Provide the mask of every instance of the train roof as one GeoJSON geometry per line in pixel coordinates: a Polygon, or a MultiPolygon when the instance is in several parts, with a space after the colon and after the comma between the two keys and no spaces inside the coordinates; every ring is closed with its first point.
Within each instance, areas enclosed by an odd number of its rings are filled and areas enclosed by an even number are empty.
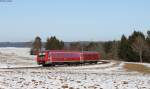
{"type": "Polygon", "coordinates": [[[65,50],[46,50],[44,51],[40,51],[43,52],[65,52],[78,53],[99,53],[95,51],[77,51],[65,50]]]}

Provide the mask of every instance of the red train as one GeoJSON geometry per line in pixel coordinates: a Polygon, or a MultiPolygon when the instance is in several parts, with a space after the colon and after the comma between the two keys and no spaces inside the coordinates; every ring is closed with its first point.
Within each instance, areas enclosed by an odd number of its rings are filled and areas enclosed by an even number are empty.
{"type": "Polygon", "coordinates": [[[37,55],[37,59],[36,59],[38,64],[41,65],[46,66],[44,65],[48,65],[63,64],[71,64],[86,63],[97,63],[100,59],[100,54],[97,52],[73,52],[69,51],[53,50],[46,50],[48,51],[43,51],[38,53],[37,55]]]}

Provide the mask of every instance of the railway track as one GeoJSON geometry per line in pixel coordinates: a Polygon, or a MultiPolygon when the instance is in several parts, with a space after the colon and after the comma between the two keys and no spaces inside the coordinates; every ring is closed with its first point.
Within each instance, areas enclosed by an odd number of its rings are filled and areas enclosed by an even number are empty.
{"type": "Polygon", "coordinates": [[[97,65],[111,63],[108,61],[100,61],[96,64],[87,64],[89,63],[75,65],[58,65],[45,67],[41,66],[29,67],[16,67],[4,68],[0,68],[0,70],[11,69],[54,69],[59,67],[63,67],[61,68],[66,67],[74,67],[85,66],[89,66],[94,65],[92,66],[97,65]]]}

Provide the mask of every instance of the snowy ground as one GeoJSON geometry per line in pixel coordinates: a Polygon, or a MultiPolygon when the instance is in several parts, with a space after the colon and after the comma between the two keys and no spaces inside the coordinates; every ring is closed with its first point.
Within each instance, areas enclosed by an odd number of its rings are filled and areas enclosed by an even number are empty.
{"type": "Polygon", "coordinates": [[[33,66],[37,66],[38,65],[34,62],[35,60],[35,56],[33,56],[29,55],[30,49],[28,48],[15,48],[10,47],[6,48],[0,48],[0,68],[16,67],[18,67],[31,66],[29,67],[33,66]]]}
{"type": "MultiPolygon", "coordinates": [[[[89,65],[79,66],[65,66],[47,67],[43,68],[43,67],[37,65],[35,61],[35,57],[29,55],[29,49],[27,48],[0,48],[0,89],[150,89],[150,75],[148,74],[143,74],[135,72],[128,72],[123,69],[124,62],[110,61],[110,63],[104,64],[89,65]],[[30,67],[28,68],[23,68],[25,67],[30,67]],[[9,68],[11,69],[6,69],[9,68]]],[[[150,64],[145,64],[145,65],[150,67],[150,64]]]]}

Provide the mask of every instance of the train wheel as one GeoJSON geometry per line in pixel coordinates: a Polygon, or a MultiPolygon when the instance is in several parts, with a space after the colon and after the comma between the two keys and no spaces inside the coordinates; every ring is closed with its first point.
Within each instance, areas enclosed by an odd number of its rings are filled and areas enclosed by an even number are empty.
{"type": "Polygon", "coordinates": [[[91,62],[90,60],[89,64],[93,64],[92,60],[91,62]]]}
{"type": "Polygon", "coordinates": [[[46,64],[42,64],[43,67],[48,67],[48,65],[46,64]]]}
{"type": "Polygon", "coordinates": [[[97,61],[95,61],[94,64],[97,64],[97,61]]]}
{"type": "Polygon", "coordinates": [[[67,63],[68,66],[71,66],[71,63],[67,63]]]}

